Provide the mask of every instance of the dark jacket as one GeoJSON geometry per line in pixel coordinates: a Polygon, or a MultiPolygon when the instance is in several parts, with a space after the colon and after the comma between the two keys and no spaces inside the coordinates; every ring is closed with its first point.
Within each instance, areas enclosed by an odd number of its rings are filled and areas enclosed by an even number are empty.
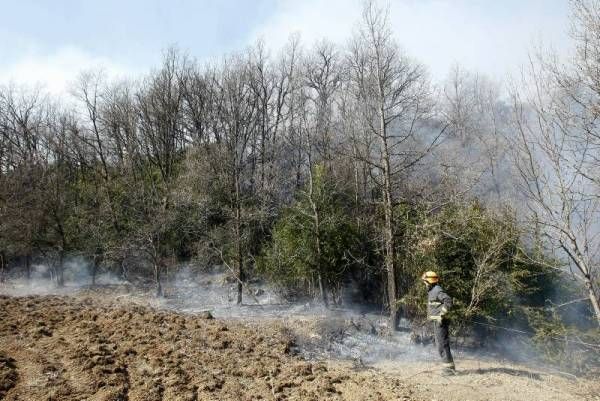
{"type": "Polygon", "coordinates": [[[452,298],[447,294],[444,291],[439,284],[434,284],[429,288],[428,295],[428,318],[433,318],[444,315],[446,310],[447,312],[452,306],[452,298]]]}

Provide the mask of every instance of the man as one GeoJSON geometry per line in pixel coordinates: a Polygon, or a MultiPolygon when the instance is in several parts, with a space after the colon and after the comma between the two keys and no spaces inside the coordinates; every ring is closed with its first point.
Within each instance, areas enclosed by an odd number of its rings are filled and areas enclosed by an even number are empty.
{"type": "Polygon", "coordinates": [[[439,284],[439,277],[435,272],[427,271],[422,275],[422,279],[426,285],[428,290],[428,319],[433,321],[435,340],[440,356],[444,364],[444,374],[455,374],[455,366],[450,349],[449,330],[449,324],[448,320],[445,316],[448,311],[452,306],[452,298],[446,294],[439,284]]]}

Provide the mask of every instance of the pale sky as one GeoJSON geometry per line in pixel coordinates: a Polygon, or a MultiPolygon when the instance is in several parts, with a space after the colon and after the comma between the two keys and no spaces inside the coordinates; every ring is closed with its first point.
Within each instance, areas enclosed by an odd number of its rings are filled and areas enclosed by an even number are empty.
{"type": "MultiPolygon", "coordinates": [[[[286,42],[290,34],[298,33],[306,46],[324,37],[344,46],[360,16],[361,0],[79,0],[0,0],[0,81],[33,84],[40,83],[53,93],[61,93],[82,69],[101,67],[111,76],[138,76],[159,64],[162,50],[174,44],[198,60],[209,60],[235,50],[240,50],[262,38],[274,52],[286,42]]],[[[526,60],[532,46],[541,42],[563,54],[568,54],[569,0],[382,0],[381,5],[389,4],[392,27],[398,42],[408,54],[426,65],[435,80],[442,80],[455,63],[473,72],[486,74],[499,81],[509,74],[515,74],[526,60]]]]}

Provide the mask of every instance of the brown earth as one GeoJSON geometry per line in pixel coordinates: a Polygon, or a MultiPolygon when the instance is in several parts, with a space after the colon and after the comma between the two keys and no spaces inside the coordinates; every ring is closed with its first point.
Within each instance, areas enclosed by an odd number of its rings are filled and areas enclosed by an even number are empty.
{"type": "Polygon", "coordinates": [[[105,301],[90,297],[39,296],[16,298],[0,296],[0,399],[61,401],[72,400],[141,400],[395,400],[422,399],[413,395],[409,387],[396,378],[369,371],[359,372],[322,363],[307,362],[291,354],[291,340],[277,324],[261,330],[238,323],[210,319],[209,315],[195,316],[157,310],[144,306],[105,301]]]}
{"type": "Polygon", "coordinates": [[[14,387],[18,379],[18,375],[16,370],[15,361],[11,358],[7,357],[4,353],[0,352],[0,399],[2,399],[10,389],[14,387]]]}
{"type": "Polygon", "coordinates": [[[460,357],[456,359],[457,374],[453,376],[442,376],[437,373],[435,363],[419,362],[413,362],[408,365],[391,362],[376,363],[376,368],[413,386],[415,393],[428,400],[460,401],[486,401],[491,400],[514,401],[576,401],[583,400],[596,401],[600,400],[600,387],[596,380],[571,377],[564,373],[552,372],[546,369],[529,367],[516,365],[506,361],[484,361],[470,358],[460,357]]]}
{"type": "Polygon", "coordinates": [[[435,362],[382,362],[372,367],[360,367],[348,362],[308,362],[292,352],[294,328],[310,330],[310,321],[281,321],[247,322],[212,319],[210,314],[180,314],[156,309],[126,297],[120,298],[83,293],[76,296],[58,296],[0,297],[0,400],[49,401],[84,400],[124,401],[153,400],[491,400],[600,400],[600,387],[596,380],[572,378],[530,368],[492,361],[457,359],[458,375],[442,378],[435,362]]]}

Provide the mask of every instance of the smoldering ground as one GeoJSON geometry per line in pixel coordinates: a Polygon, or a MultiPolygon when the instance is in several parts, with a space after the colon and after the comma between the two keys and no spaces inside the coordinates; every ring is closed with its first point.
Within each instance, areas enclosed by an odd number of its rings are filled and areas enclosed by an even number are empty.
{"type": "MultiPolygon", "coordinates": [[[[33,264],[30,281],[15,276],[0,286],[0,293],[13,296],[46,295],[75,295],[91,291],[139,304],[147,304],[160,309],[193,315],[208,313],[216,319],[237,320],[250,324],[260,324],[266,322],[281,322],[294,338],[294,350],[309,360],[347,360],[362,366],[395,361],[424,361],[432,364],[439,360],[428,324],[420,327],[423,337],[418,345],[414,340],[414,327],[408,320],[401,320],[400,331],[392,332],[389,327],[387,316],[381,311],[365,305],[347,303],[343,306],[327,308],[310,301],[289,302],[269,285],[257,280],[252,281],[245,286],[244,301],[240,306],[236,304],[237,283],[228,270],[219,266],[207,271],[190,264],[184,264],[172,269],[165,279],[165,296],[157,299],[152,295],[153,290],[146,287],[133,285],[135,275],[131,275],[131,281],[125,280],[110,272],[102,270],[96,273],[95,286],[92,290],[91,265],[84,258],[74,257],[66,260],[64,272],[65,285],[59,288],[53,280],[50,264],[33,264]]],[[[493,359],[499,358],[522,362],[532,362],[536,353],[524,336],[505,335],[487,344],[485,349],[465,345],[470,342],[460,339],[453,342],[453,351],[457,360],[464,357],[493,359]]]]}
{"type": "MultiPolygon", "coordinates": [[[[418,362],[435,366],[439,359],[428,324],[418,325],[402,319],[399,332],[390,330],[387,317],[382,311],[364,305],[347,302],[342,306],[326,308],[309,300],[289,302],[269,285],[256,279],[246,284],[244,292],[244,303],[236,305],[237,281],[226,268],[219,266],[206,270],[192,264],[184,264],[170,270],[164,279],[165,297],[155,298],[151,286],[134,285],[135,275],[126,280],[109,271],[101,270],[95,273],[95,286],[92,287],[92,266],[84,258],[73,257],[66,260],[64,272],[65,285],[59,288],[53,279],[51,263],[40,263],[32,265],[31,278],[27,280],[17,275],[0,284],[0,294],[18,297],[37,295],[69,295],[74,296],[96,294],[135,304],[149,305],[155,308],[193,316],[206,315],[219,319],[240,321],[246,324],[258,326],[271,323],[281,324],[294,341],[293,350],[307,360],[320,361],[333,360],[348,361],[360,367],[391,363],[418,362]],[[415,329],[419,335],[415,338],[415,329]]],[[[545,363],[531,341],[531,336],[515,327],[503,327],[484,342],[471,341],[470,335],[453,338],[452,348],[456,360],[467,359],[485,361],[510,361],[528,365],[534,368],[555,371],[555,367],[545,363]]]]}
{"type": "MultiPolygon", "coordinates": [[[[33,286],[29,294],[23,291],[20,297],[0,297],[4,304],[0,340],[11,376],[23,378],[14,380],[9,394],[24,394],[23,380],[37,380],[41,384],[34,389],[36,395],[50,394],[58,400],[69,399],[86,383],[98,383],[100,390],[91,386],[86,394],[128,394],[131,400],[145,400],[162,394],[163,399],[177,399],[176,394],[195,395],[199,399],[243,399],[241,394],[256,395],[310,399],[309,394],[319,394],[315,399],[399,399],[500,400],[511,394],[529,394],[531,399],[564,400],[586,399],[579,394],[591,394],[590,383],[559,376],[540,366],[514,363],[492,349],[473,350],[453,343],[458,372],[455,378],[443,379],[438,374],[438,358],[433,344],[412,343],[409,322],[403,321],[401,331],[391,334],[384,314],[361,305],[326,308],[307,302],[287,302],[269,286],[257,280],[247,285],[244,304],[236,305],[236,284],[227,270],[200,271],[194,266],[182,266],[165,278],[165,298],[154,298],[152,289],[137,288],[128,283],[89,285],[89,276],[79,271],[66,277],[68,296],[31,295],[31,291],[52,290],[54,286],[40,269],[42,287],[33,286]],[[41,360],[40,371],[52,372],[53,380],[39,381],[34,370],[23,369],[41,360]],[[84,367],[87,379],[77,383],[78,364],[84,367]],[[30,353],[23,353],[23,341],[29,341],[30,353]],[[439,380],[444,380],[444,394],[439,393],[439,380]],[[81,354],[80,347],[90,352],[81,354]]],[[[3,284],[2,292],[15,283],[3,284]]]]}
{"type": "Polygon", "coordinates": [[[94,272],[92,265],[85,257],[73,256],[65,260],[63,266],[63,285],[57,285],[55,261],[44,260],[31,264],[28,278],[24,275],[25,267],[18,264],[14,266],[6,273],[5,281],[0,283],[0,294],[15,296],[44,295],[64,295],[73,294],[94,284],[100,286],[126,286],[131,284],[112,272],[104,269],[94,272]]]}

